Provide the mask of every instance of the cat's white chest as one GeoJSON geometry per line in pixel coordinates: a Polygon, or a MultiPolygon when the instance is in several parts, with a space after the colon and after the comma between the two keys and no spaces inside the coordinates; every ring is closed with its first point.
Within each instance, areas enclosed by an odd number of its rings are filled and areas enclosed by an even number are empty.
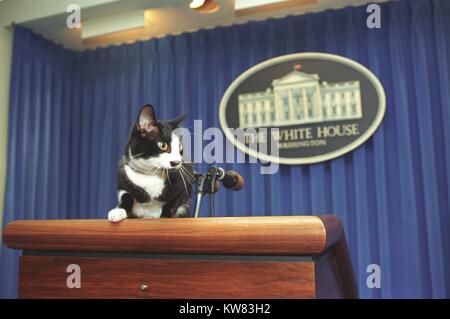
{"type": "Polygon", "coordinates": [[[159,176],[151,175],[146,175],[138,173],[133,170],[127,165],[125,167],[125,171],[127,175],[131,182],[145,190],[150,196],[152,200],[148,203],[140,203],[135,200],[132,210],[134,216],[141,218],[159,218],[162,213],[162,208],[165,203],[154,199],[159,197],[162,193],[164,189],[165,185],[164,179],[159,176]]]}
{"type": "Polygon", "coordinates": [[[127,165],[125,167],[125,171],[128,177],[133,183],[142,188],[150,195],[152,199],[157,198],[161,195],[164,189],[165,183],[164,179],[159,176],[153,175],[146,175],[138,173],[133,170],[127,165]]]}
{"type": "Polygon", "coordinates": [[[147,203],[139,203],[135,201],[132,209],[133,215],[139,218],[160,218],[162,211],[163,202],[152,200],[151,202],[147,203]]]}

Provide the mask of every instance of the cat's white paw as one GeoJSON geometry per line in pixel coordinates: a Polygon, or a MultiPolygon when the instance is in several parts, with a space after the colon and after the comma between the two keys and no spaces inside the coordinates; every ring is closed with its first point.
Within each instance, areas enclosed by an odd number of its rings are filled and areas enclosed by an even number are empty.
{"type": "Polygon", "coordinates": [[[178,207],[175,214],[175,217],[186,217],[188,213],[188,210],[186,206],[182,205],[183,206],[178,207]]]}
{"type": "Polygon", "coordinates": [[[111,210],[110,210],[108,214],[108,220],[111,222],[119,222],[127,218],[127,214],[125,209],[121,208],[115,208],[111,210]]]}

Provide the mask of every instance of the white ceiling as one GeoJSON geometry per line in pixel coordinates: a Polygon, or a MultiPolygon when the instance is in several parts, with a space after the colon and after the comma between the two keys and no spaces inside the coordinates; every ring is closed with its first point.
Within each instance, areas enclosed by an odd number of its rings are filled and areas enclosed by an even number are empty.
{"type": "MultiPolygon", "coordinates": [[[[209,28],[247,22],[247,21],[265,19],[271,17],[280,17],[320,11],[332,8],[339,8],[351,5],[359,5],[377,2],[384,2],[389,0],[319,0],[314,4],[309,4],[282,10],[275,10],[262,13],[239,17],[234,14],[234,0],[216,0],[220,6],[220,10],[212,14],[202,14],[191,10],[188,6],[189,1],[185,0],[115,0],[108,3],[83,9],[81,13],[82,22],[145,9],[150,25],[146,32],[145,37],[140,36],[140,40],[167,35],[193,31],[203,28],[209,28]]],[[[67,29],[66,24],[66,19],[69,14],[65,12],[60,14],[22,23],[21,24],[50,39],[68,48],[79,50],[90,48],[82,43],[80,29],[67,29]]],[[[115,43],[106,43],[101,45],[117,44],[115,43]]]]}

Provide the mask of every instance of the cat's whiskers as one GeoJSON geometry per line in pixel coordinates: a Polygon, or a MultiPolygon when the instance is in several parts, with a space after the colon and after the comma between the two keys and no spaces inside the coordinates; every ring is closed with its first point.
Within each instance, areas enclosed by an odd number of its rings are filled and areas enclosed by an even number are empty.
{"type": "MultiPolygon", "coordinates": [[[[183,166],[183,168],[190,177],[195,181],[196,181],[196,178],[194,172],[188,169],[187,167],[183,166]]],[[[194,164],[190,163],[184,163],[190,165],[192,170],[192,167],[193,169],[194,164]]]]}
{"type": "Polygon", "coordinates": [[[178,173],[179,171],[180,176],[182,179],[186,193],[189,197],[190,195],[187,189],[187,185],[183,176],[182,170],[181,169],[177,169],[178,173]]]}
{"type": "Polygon", "coordinates": [[[144,152],[137,154],[133,155],[133,153],[132,155],[130,150],[129,155],[131,159],[135,159],[135,158],[144,154],[144,152]]]}
{"type": "Polygon", "coordinates": [[[157,175],[163,177],[164,177],[163,173],[162,168],[151,166],[145,165],[145,163],[142,163],[136,160],[132,161],[130,161],[130,165],[132,168],[133,169],[146,175],[157,175]]]}
{"type": "Polygon", "coordinates": [[[181,176],[184,186],[185,190],[187,195],[189,196],[187,189],[187,186],[182,173],[179,169],[180,175],[181,176]]]}
{"type": "Polygon", "coordinates": [[[177,170],[181,172],[185,177],[187,177],[185,173],[184,167],[181,165],[178,167],[177,166],[177,170]]]}
{"type": "Polygon", "coordinates": [[[165,169],[167,175],[167,179],[168,179],[170,185],[172,186],[172,184],[170,178],[170,174],[168,169],[165,169]]]}
{"type": "Polygon", "coordinates": [[[188,181],[192,184],[195,180],[194,178],[186,168],[181,165],[179,168],[188,181]]]}

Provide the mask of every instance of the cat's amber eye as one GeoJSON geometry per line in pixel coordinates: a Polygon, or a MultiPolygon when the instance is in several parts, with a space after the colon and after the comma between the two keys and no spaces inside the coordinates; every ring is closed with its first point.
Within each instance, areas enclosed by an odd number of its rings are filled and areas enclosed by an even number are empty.
{"type": "Polygon", "coordinates": [[[157,144],[159,148],[163,151],[166,151],[168,148],[168,144],[164,142],[158,142],[158,144],[157,144]]]}

